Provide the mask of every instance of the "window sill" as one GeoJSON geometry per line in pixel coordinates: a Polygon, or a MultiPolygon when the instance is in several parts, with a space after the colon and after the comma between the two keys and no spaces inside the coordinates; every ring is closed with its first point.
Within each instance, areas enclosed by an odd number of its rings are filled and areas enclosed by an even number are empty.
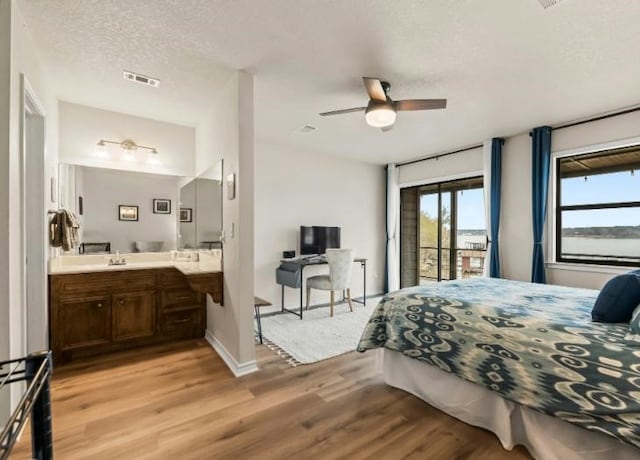
{"type": "Polygon", "coordinates": [[[608,274],[622,274],[634,269],[633,267],[627,267],[603,265],[557,262],[550,262],[545,264],[546,268],[556,270],[561,270],[585,272],[608,274]]]}

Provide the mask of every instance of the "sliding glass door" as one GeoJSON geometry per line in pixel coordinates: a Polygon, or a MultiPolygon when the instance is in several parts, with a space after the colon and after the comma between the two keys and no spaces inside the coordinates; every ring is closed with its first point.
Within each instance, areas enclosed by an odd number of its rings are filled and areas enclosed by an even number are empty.
{"type": "Polygon", "coordinates": [[[482,275],[486,248],[486,232],[482,178],[479,177],[403,189],[401,195],[401,283],[403,287],[429,282],[465,278],[482,275]]]}

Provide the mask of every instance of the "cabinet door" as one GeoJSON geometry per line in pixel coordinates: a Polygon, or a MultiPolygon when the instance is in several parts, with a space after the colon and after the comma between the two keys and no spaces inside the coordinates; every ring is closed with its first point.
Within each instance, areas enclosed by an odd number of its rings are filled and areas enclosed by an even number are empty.
{"type": "Polygon", "coordinates": [[[60,350],[69,350],[107,344],[111,341],[110,296],[88,296],[81,299],[60,299],[58,306],[58,331],[53,331],[60,334],[60,350]]]}
{"type": "Polygon", "coordinates": [[[155,291],[141,291],[128,293],[114,294],[112,298],[112,337],[114,341],[120,341],[151,336],[155,335],[156,326],[155,315],[155,291]]]}

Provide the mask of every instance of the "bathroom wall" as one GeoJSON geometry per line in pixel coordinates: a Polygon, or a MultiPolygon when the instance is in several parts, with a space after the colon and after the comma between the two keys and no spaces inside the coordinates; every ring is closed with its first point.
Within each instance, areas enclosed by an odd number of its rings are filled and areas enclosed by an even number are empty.
{"type": "Polygon", "coordinates": [[[194,218],[196,207],[196,180],[194,179],[187,184],[180,188],[180,204],[179,208],[187,208],[192,210],[192,218],[190,222],[179,222],[179,247],[182,249],[190,249],[196,247],[196,222],[194,218]]]}
{"type": "Polygon", "coordinates": [[[111,242],[111,251],[132,252],[134,241],[164,241],[164,250],[176,249],[179,193],[179,178],[175,176],[167,176],[155,174],[137,173],[95,168],[77,167],[76,183],[82,183],[83,213],[81,217],[83,242],[111,242]],[[120,221],[118,212],[120,205],[138,205],[138,221],[120,221]],[[153,198],[171,199],[171,214],[153,214],[153,198]]]}
{"type": "Polygon", "coordinates": [[[163,122],[61,101],[59,105],[60,119],[60,161],[64,163],[123,170],[185,176],[195,176],[196,142],[195,128],[163,122]],[[140,149],[133,154],[133,158],[127,159],[119,145],[107,145],[105,152],[96,151],[96,143],[102,139],[120,142],[129,138],[138,144],[156,148],[158,152],[157,156],[152,156],[148,150],[140,149]]]}

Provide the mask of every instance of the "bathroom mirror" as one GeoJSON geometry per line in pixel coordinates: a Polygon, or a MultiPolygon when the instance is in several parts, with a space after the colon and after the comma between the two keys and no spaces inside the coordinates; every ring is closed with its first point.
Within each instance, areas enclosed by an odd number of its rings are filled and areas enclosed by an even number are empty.
{"type": "Polygon", "coordinates": [[[218,249],[222,247],[222,161],[221,159],[197,177],[185,183],[180,189],[180,200],[178,245],[179,249],[218,249]]]}
{"type": "Polygon", "coordinates": [[[222,164],[221,160],[196,178],[63,164],[59,168],[59,207],[73,211],[80,219],[79,246],[73,252],[79,254],[149,252],[160,252],[178,249],[216,249],[221,247],[222,213],[222,188],[221,184],[222,164]]]}

